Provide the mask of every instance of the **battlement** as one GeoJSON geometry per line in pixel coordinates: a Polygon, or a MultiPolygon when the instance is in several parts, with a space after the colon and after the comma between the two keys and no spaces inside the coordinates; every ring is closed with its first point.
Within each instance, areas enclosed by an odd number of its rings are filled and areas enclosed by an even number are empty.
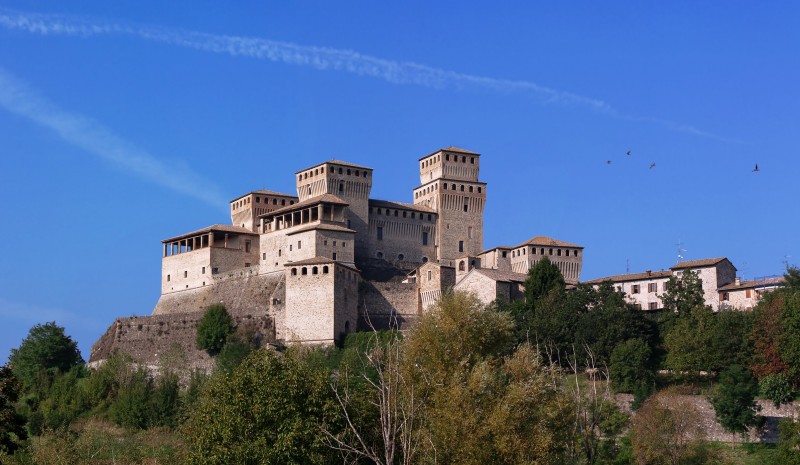
{"type": "Polygon", "coordinates": [[[420,159],[420,183],[425,184],[433,180],[442,178],[451,180],[478,181],[480,162],[480,154],[455,147],[449,147],[432,153],[420,159]]]}

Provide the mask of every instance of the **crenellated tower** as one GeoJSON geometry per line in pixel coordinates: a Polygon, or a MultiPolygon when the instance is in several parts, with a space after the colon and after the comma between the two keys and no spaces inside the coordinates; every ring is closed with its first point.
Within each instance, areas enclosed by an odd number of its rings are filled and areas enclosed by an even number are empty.
{"type": "Polygon", "coordinates": [[[483,214],[486,198],[486,183],[478,181],[480,161],[480,154],[455,147],[449,147],[430,154],[420,159],[420,177],[421,185],[414,189],[414,203],[432,208],[438,213],[435,243],[437,261],[452,267],[455,259],[461,256],[478,256],[483,250],[483,214]]]}
{"type": "Polygon", "coordinates": [[[332,194],[347,202],[346,220],[348,228],[356,231],[355,242],[355,256],[364,256],[366,252],[366,244],[368,229],[369,198],[372,185],[373,169],[338,160],[331,160],[297,172],[297,193],[301,202],[324,194],[332,194]]]}

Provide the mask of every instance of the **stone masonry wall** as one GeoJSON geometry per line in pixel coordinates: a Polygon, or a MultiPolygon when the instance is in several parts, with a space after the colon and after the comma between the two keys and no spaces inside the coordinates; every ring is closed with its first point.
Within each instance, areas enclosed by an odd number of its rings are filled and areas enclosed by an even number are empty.
{"type": "MultiPolygon", "coordinates": [[[[104,334],[92,347],[89,365],[95,365],[103,361],[116,351],[127,354],[149,368],[155,368],[164,364],[166,358],[173,358],[172,362],[189,369],[200,369],[209,372],[213,367],[213,361],[205,351],[196,348],[196,327],[205,312],[149,316],[135,316],[116,319],[104,334]]],[[[232,316],[237,329],[249,334],[254,334],[263,343],[274,342],[273,320],[264,313],[256,315],[245,314],[232,316]]]]}
{"type": "Polygon", "coordinates": [[[213,304],[223,303],[231,314],[267,314],[270,308],[272,294],[279,283],[283,278],[283,271],[275,273],[259,275],[256,268],[251,267],[238,270],[223,276],[219,276],[213,285],[161,295],[152,315],[187,313],[201,311],[213,304]]]}
{"type": "Polygon", "coordinates": [[[392,327],[398,327],[398,329],[407,329],[418,316],[417,307],[417,292],[415,283],[403,283],[398,279],[387,281],[362,281],[359,287],[359,330],[370,330],[370,324],[377,329],[386,329],[392,327]]]}

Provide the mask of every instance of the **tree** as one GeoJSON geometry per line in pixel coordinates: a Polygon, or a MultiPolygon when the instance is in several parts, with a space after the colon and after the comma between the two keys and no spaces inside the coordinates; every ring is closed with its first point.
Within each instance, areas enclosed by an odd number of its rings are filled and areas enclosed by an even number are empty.
{"type": "Polygon", "coordinates": [[[212,378],[202,392],[182,429],[188,448],[188,463],[193,465],[208,464],[279,464],[284,463],[313,464],[338,462],[326,445],[322,427],[336,434],[343,427],[329,384],[329,371],[303,362],[299,359],[265,350],[256,350],[228,375],[220,372],[212,378]]]}
{"type": "Polygon", "coordinates": [[[800,341],[797,335],[800,334],[800,288],[786,287],[788,288],[778,291],[784,295],[782,318],[783,333],[778,340],[778,346],[781,358],[788,364],[788,372],[796,381],[800,379],[800,341]]]}
{"type": "Polygon", "coordinates": [[[65,334],[64,328],[59,326],[54,321],[43,324],[37,324],[30,329],[28,335],[16,349],[12,349],[9,362],[16,376],[26,389],[33,386],[41,372],[46,372],[51,375],[67,372],[73,367],[84,363],[75,341],[65,334]]]}
{"type": "Polygon", "coordinates": [[[701,281],[696,273],[690,270],[686,270],[679,276],[671,276],[667,282],[667,290],[660,296],[665,310],[678,313],[679,314],[686,313],[693,309],[705,306],[705,300],[701,281]]]}
{"type": "MultiPolygon", "coordinates": [[[[641,339],[631,339],[617,346],[612,353],[609,375],[613,388],[618,392],[634,393],[640,396],[648,394],[653,389],[655,380],[651,365],[651,358],[652,352],[650,346],[641,339]]],[[[640,401],[644,399],[636,399],[640,401]]]]}
{"type": "Polygon", "coordinates": [[[759,381],[759,389],[760,395],[772,401],[776,408],[779,408],[781,404],[790,403],[794,398],[794,391],[791,384],[791,381],[788,376],[781,374],[772,374],[766,376],[759,381]]]}
{"type": "Polygon", "coordinates": [[[17,413],[15,405],[19,398],[21,387],[11,368],[8,365],[0,367],[0,453],[4,453],[13,454],[14,452],[27,437],[25,426],[25,418],[21,415],[17,413]]]}
{"type": "Polygon", "coordinates": [[[708,348],[709,355],[709,370],[719,372],[732,365],[739,365],[746,366],[752,361],[753,353],[753,346],[750,338],[753,324],[753,313],[740,311],[721,311],[714,314],[711,338],[711,344],[708,348]]]}
{"type": "Polygon", "coordinates": [[[631,436],[631,445],[637,464],[660,465],[678,465],[693,455],[704,435],[700,413],[690,399],[685,396],[679,396],[669,391],[663,391],[647,399],[632,419],[631,436]]]}
{"type": "Polygon", "coordinates": [[[220,351],[224,347],[228,337],[233,331],[233,320],[223,304],[216,304],[208,307],[198,324],[196,342],[199,349],[205,350],[212,356],[217,355],[220,351]]]}
{"type": "Polygon", "coordinates": [[[752,330],[750,338],[753,346],[753,356],[751,367],[754,374],[760,379],[772,374],[788,374],[789,366],[782,357],[779,345],[785,331],[783,323],[783,309],[785,298],[785,293],[781,291],[776,291],[766,295],[754,309],[752,330]]]}
{"type": "Polygon", "coordinates": [[[703,305],[683,310],[665,337],[665,344],[667,351],[665,364],[668,368],[681,373],[692,374],[697,374],[701,371],[713,369],[712,356],[709,349],[713,344],[714,313],[709,307],[703,305]]]}
{"type": "Polygon", "coordinates": [[[755,397],[758,393],[758,384],[755,379],[746,368],[738,365],[732,365],[721,373],[716,395],[712,399],[712,404],[715,410],[717,419],[724,429],[730,432],[745,433],[748,426],[754,426],[758,424],[758,419],[756,415],[759,409],[755,401],[755,397]]]}
{"type": "Polygon", "coordinates": [[[551,262],[546,255],[532,267],[528,270],[528,277],[525,283],[525,296],[528,303],[534,305],[537,300],[554,290],[563,292],[565,286],[565,282],[562,274],[557,266],[551,262]]]}

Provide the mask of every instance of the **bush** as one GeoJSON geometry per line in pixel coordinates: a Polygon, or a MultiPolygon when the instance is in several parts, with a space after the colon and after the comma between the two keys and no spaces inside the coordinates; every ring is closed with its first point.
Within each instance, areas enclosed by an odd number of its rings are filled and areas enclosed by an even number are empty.
{"type": "Polygon", "coordinates": [[[748,426],[754,426],[759,423],[756,414],[758,407],[755,402],[755,397],[758,392],[758,383],[748,370],[739,365],[732,365],[720,374],[720,378],[717,393],[712,400],[717,419],[726,431],[744,433],[748,426]]]}
{"type": "Polygon", "coordinates": [[[609,374],[612,386],[617,392],[636,393],[645,390],[649,393],[649,389],[654,383],[654,376],[649,367],[652,352],[648,344],[641,339],[632,339],[618,345],[611,354],[611,364],[609,368],[609,374]]]}
{"type": "Polygon", "coordinates": [[[204,314],[197,327],[197,335],[196,342],[199,349],[205,350],[209,355],[213,356],[217,355],[220,351],[224,347],[229,335],[233,332],[233,320],[223,304],[217,304],[209,307],[204,314]]]}
{"type": "Polygon", "coordinates": [[[765,377],[760,381],[759,386],[760,395],[765,398],[771,400],[777,409],[781,404],[791,402],[794,397],[794,392],[789,377],[782,374],[773,374],[765,377]]]}
{"type": "Polygon", "coordinates": [[[53,322],[43,324],[37,324],[31,328],[28,335],[16,349],[12,349],[9,364],[17,377],[25,388],[30,388],[37,384],[37,379],[42,371],[47,372],[63,373],[68,371],[73,367],[84,363],[75,341],[65,334],[64,328],[53,322]]]}

